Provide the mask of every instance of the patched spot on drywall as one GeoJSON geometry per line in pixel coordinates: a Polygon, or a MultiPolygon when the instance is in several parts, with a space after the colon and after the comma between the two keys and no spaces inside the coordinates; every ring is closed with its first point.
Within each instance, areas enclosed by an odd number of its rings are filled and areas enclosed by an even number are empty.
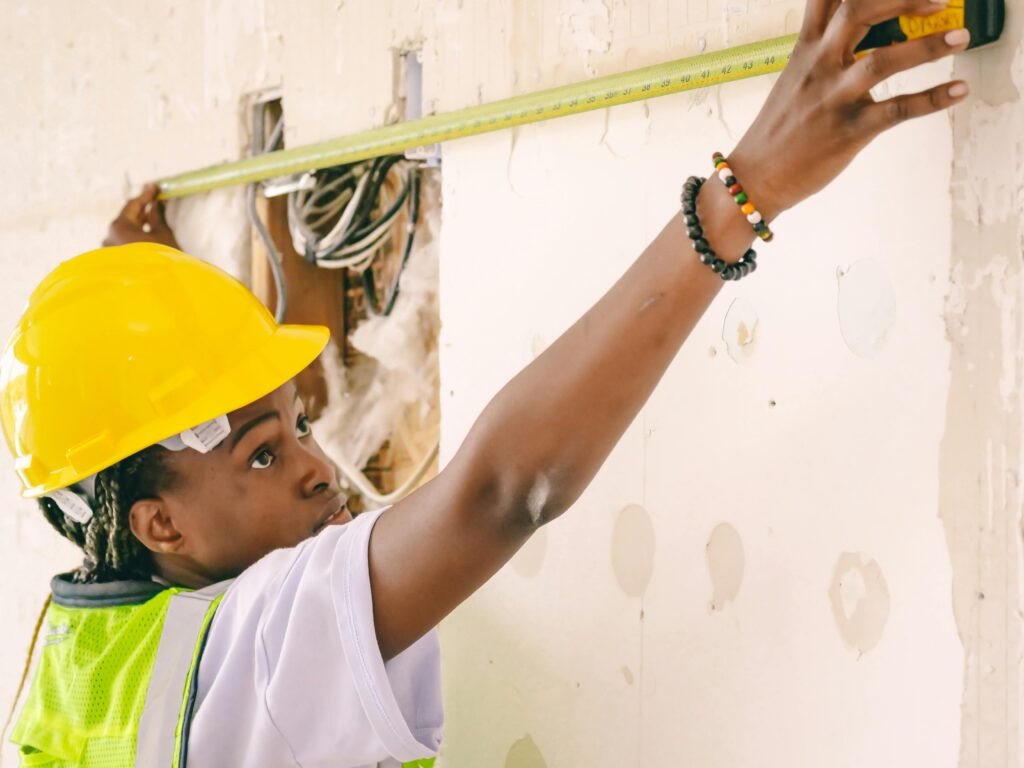
{"type": "Polygon", "coordinates": [[[526,735],[511,746],[506,757],[504,768],[547,768],[547,764],[545,759],[530,735],[526,735]]]}
{"type": "Polygon", "coordinates": [[[638,505],[629,505],[620,512],[615,524],[612,543],[612,567],[619,585],[626,594],[632,597],[641,597],[648,586],[652,574],[655,546],[655,535],[650,516],[644,508],[638,505]]]}
{"type": "Polygon", "coordinates": [[[837,563],[829,592],[834,618],[844,643],[861,656],[873,649],[882,637],[890,611],[890,595],[884,576],[878,563],[863,553],[842,553],[837,563]]]}
{"type": "Polygon", "coordinates": [[[520,575],[526,578],[531,578],[537,576],[543,566],[545,560],[548,541],[548,527],[543,527],[536,531],[512,559],[511,564],[514,570],[520,575]]]}
{"type": "Polygon", "coordinates": [[[888,339],[896,318],[896,297],[889,275],[881,264],[873,260],[867,259],[855,263],[846,269],[837,270],[838,287],[838,314],[841,333],[846,344],[853,353],[863,358],[872,358],[878,355],[888,339]]]}
{"type": "Polygon", "coordinates": [[[737,363],[741,363],[751,358],[755,351],[760,321],[757,312],[750,303],[743,299],[736,299],[731,304],[726,314],[723,327],[722,337],[730,357],[737,363]]]}
{"type": "Polygon", "coordinates": [[[736,529],[728,523],[721,523],[714,529],[706,546],[706,558],[712,586],[712,595],[709,607],[712,612],[719,611],[728,603],[735,601],[742,584],[745,570],[745,557],[742,539],[736,529]]]}

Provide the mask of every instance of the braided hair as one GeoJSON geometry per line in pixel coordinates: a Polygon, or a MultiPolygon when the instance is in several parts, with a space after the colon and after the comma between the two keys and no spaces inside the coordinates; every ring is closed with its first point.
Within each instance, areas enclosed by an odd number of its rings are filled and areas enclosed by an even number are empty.
{"type": "Polygon", "coordinates": [[[45,497],[38,500],[46,520],[61,534],[83,550],[84,558],[82,565],[73,573],[73,580],[80,583],[104,582],[127,579],[148,579],[153,573],[152,556],[130,529],[129,512],[136,501],[153,497],[173,486],[176,478],[164,461],[166,450],[158,446],[151,446],[97,473],[92,518],[84,525],[69,518],[53,500],[45,497]]]}

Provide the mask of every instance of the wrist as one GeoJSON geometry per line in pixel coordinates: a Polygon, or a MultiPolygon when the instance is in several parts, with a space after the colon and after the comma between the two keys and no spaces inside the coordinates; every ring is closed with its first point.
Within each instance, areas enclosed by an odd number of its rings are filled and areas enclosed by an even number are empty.
{"type": "Polygon", "coordinates": [[[744,150],[741,142],[727,158],[729,166],[735,171],[737,178],[741,180],[744,189],[755,203],[765,222],[770,223],[788,207],[783,200],[783,195],[775,190],[766,170],[768,163],[758,161],[744,150]]]}
{"type": "Polygon", "coordinates": [[[730,264],[737,263],[746,252],[756,237],[750,224],[738,210],[734,200],[720,180],[712,175],[700,189],[697,199],[697,213],[707,241],[722,260],[730,264]]]}

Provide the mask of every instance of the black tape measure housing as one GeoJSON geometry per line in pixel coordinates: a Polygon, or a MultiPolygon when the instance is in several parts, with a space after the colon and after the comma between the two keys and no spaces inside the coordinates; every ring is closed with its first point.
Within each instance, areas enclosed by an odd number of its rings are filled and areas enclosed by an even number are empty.
{"type": "Polygon", "coordinates": [[[972,36],[968,48],[975,48],[992,43],[999,39],[1004,27],[1005,15],[1004,0],[952,0],[947,8],[931,16],[907,16],[891,19],[873,26],[855,51],[859,52],[922,37],[926,35],[962,27],[967,28],[972,36]]]}

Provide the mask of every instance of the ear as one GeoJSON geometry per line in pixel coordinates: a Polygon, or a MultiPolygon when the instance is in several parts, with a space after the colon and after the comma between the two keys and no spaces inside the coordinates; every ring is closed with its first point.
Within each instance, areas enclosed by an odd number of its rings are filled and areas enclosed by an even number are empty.
{"type": "Polygon", "coordinates": [[[184,545],[185,539],[168,514],[165,503],[159,498],[136,500],[129,513],[129,521],[131,530],[136,537],[146,548],[155,553],[163,553],[167,554],[179,552],[184,545]]]}

